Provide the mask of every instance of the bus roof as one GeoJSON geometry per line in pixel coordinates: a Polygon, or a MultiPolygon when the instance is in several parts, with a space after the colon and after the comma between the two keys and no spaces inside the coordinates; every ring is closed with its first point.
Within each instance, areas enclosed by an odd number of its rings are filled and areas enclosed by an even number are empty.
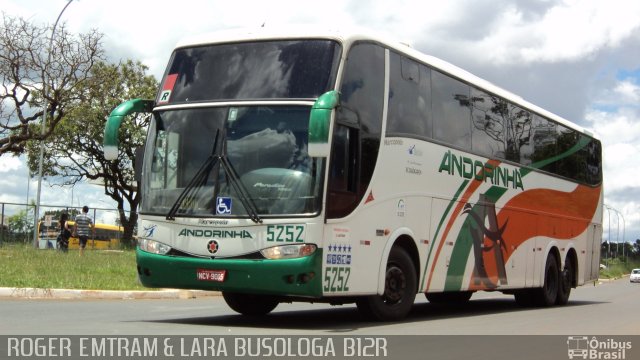
{"type": "Polygon", "coordinates": [[[371,41],[379,43],[440,71],[488,92],[494,94],[531,111],[594,138],[598,138],[593,131],[588,130],[564,118],[527,101],[521,97],[465,70],[448,62],[433,56],[427,55],[413,48],[407,44],[390,39],[369,29],[356,27],[334,28],[336,29],[306,26],[268,27],[232,29],[192,36],[185,38],[177,43],[176,48],[191,47],[212,44],[218,44],[236,42],[294,39],[315,38],[336,40],[347,47],[352,43],[358,41],[371,41]]]}

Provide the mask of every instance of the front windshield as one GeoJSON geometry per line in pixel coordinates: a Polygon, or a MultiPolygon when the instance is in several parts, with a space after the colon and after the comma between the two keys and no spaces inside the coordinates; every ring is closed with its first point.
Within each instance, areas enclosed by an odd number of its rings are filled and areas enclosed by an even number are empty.
{"type": "Polygon", "coordinates": [[[143,190],[142,212],[161,215],[167,215],[190,182],[195,178],[199,179],[185,198],[180,201],[174,216],[219,217],[248,217],[251,211],[247,206],[247,200],[255,205],[255,210],[259,216],[296,215],[309,215],[319,212],[323,162],[322,158],[311,158],[307,155],[309,106],[232,106],[228,107],[198,108],[160,111],[155,113],[146,148],[143,190]],[[238,183],[246,190],[248,199],[238,192],[238,183]],[[234,181],[231,171],[236,172],[238,180],[234,181]],[[223,166],[222,156],[228,167],[223,166]]]}
{"type": "Polygon", "coordinates": [[[314,99],[333,87],[341,50],[337,42],[327,40],[304,39],[306,40],[285,40],[219,44],[177,49],[172,57],[164,77],[157,100],[158,105],[241,99],[314,99]]]}

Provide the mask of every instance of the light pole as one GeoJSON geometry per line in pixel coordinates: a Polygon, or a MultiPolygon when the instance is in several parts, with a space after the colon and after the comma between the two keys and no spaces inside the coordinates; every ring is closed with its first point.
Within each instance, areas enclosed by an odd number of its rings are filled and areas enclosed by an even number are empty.
{"type": "Polygon", "coordinates": [[[609,264],[610,249],[611,239],[611,217],[610,219],[611,209],[607,206],[604,207],[608,210],[608,233],[607,248],[607,252],[606,265],[608,268],[609,264]]]}
{"type": "MultiPolygon", "coordinates": [[[[619,224],[620,218],[622,218],[623,224],[623,232],[622,236],[623,244],[623,253],[622,251],[623,262],[626,262],[626,256],[625,252],[626,242],[625,238],[626,226],[626,222],[622,213],[616,209],[606,205],[604,206],[610,211],[608,212],[613,211],[616,213],[617,219],[617,232],[618,234],[617,239],[617,243],[616,245],[618,245],[619,232],[619,224]]],[[[616,247],[616,254],[619,251],[617,246],[616,247]]]]}
{"type": "MultiPolygon", "coordinates": [[[[42,79],[43,83],[43,95],[45,103],[42,120],[41,129],[41,135],[44,136],[46,129],[46,123],[48,108],[48,101],[46,95],[46,89],[47,85],[46,78],[46,68],[51,61],[51,55],[54,35],[58,23],[63,13],[73,0],[68,0],[67,3],[59,14],[53,27],[49,41],[48,54],[48,59],[44,66],[42,79]]],[[[38,181],[35,212],[34,217],[34,246],[38,248],[38,226],[41,194],[41,190],[43,171],[44,139],[42,139],[40,143],[40,147],[38,169],[38,181]]]]}
{"type": "Polygon", "coordinates": [[[626,226],[626,222],[621,212],[620,215],[623,221],[623,233],[622,237],[623,241],[623,260],[626,264],[626,254],[625,250],[626,246],[625,234],[626,226]]]}

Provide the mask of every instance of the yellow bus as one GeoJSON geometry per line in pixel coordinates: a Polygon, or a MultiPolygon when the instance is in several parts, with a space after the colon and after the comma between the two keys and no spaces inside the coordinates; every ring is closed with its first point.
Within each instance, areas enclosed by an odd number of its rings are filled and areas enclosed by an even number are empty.
{"type": "MultiPolygon", "coordinates": [[[[113,225],[99,223],[95,225],[91,235],[87,242],[86,249],[119,249],[124,227],[113,225]]],[[[55,248],[57,237],[60,231],[57,219],[53,220],[49,226],[45,226],[41,221],[39,225],[39,248],[55,248]]],[[[79,249],[79,238],[72,235],[69,241],[69,249],[79,249]]],[[[69,228],[72,232],[76,222],[68,220],[69,228]]]]}

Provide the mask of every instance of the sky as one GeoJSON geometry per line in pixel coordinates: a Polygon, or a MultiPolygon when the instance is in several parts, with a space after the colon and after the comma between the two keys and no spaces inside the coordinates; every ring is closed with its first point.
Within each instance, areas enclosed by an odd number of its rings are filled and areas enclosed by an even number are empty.
{"type": "MultiPolygon", "coordinates": [[[[441,58],[516,94],[533,103],[593,131],[603,141],[605,205],[612,210],[604,211],[604,237],[616,241],[640,239],[640,180],[634,176],[640,175],[640,0],[434,0],[276,1],[198,1],[75,0],[60,18],[74,34],[94,29],[104,34],[104,47],[110,60],[135,59],[147,65],[151,74],[160,80],[173,47],[181,37],[231,28],[309,24],[332,27],[355,26],[372,29],[393,39],[408,43],[421,52],[441,58]]],[[[0,159],[0,202],[24,203],[27,198],[35,199],[36,180],[27,181],[27,170],[23,159],[3,155],[0,159]]],[[[101,187],[88,184],[77,185],[74,189],[62,188],[44,181],[41,203],[107,208],[115,206],[111,200],[103,196],[101,187]]],[[[0,8],[7,15],[20,16],[36,23],[52,24],[67,2],[63,0],[0,0],[0,8]]]]}

